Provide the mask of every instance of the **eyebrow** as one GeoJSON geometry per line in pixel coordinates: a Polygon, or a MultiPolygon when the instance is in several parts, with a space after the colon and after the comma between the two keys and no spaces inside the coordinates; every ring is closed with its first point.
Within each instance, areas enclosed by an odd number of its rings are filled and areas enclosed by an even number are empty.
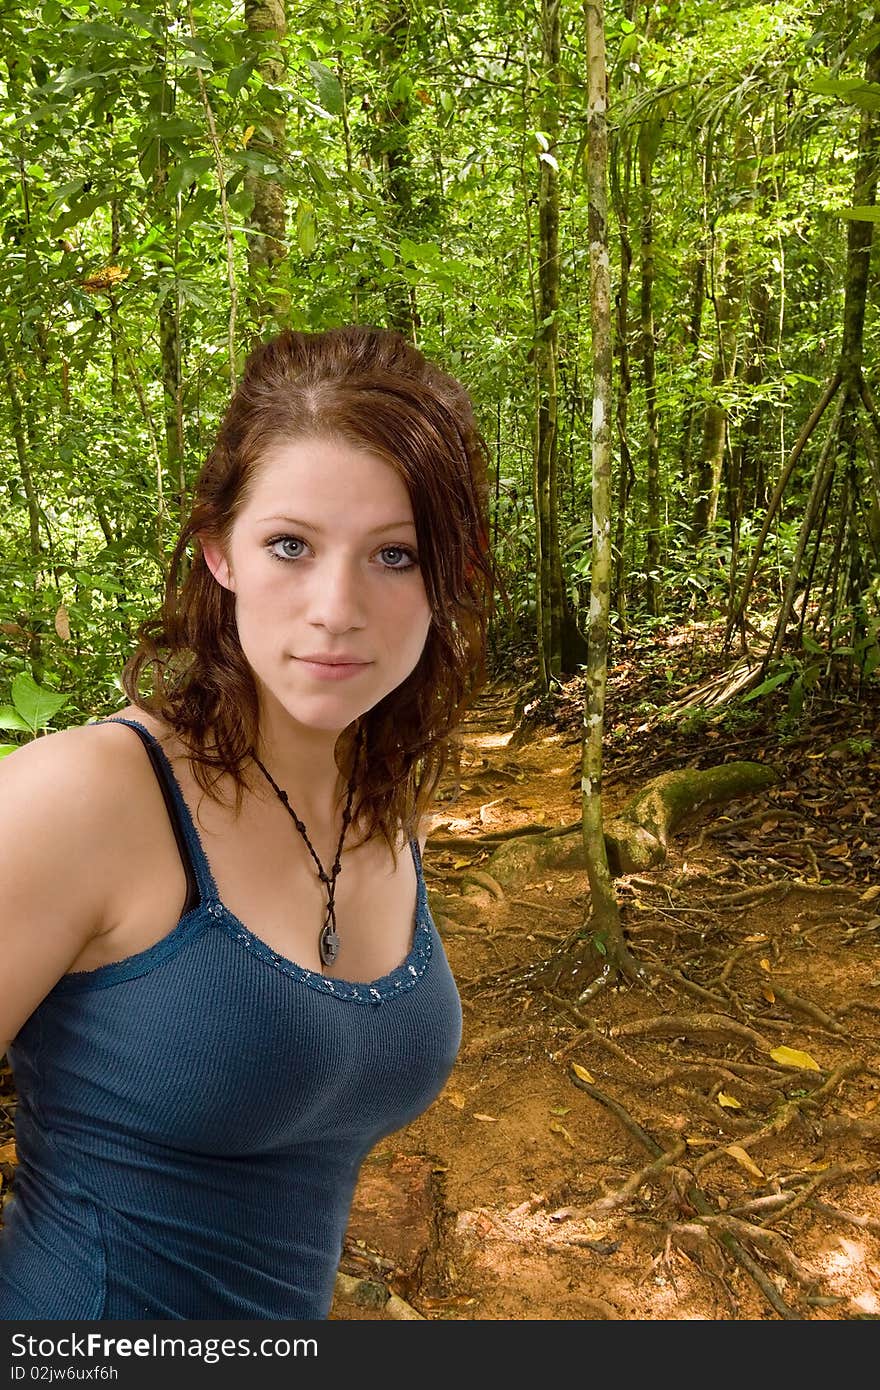
{"type": "MultiPolygon", "coordinates": [[[[259,519],[258,524],[262,524],[270,522],[282,522],[310,530],[319,535],[324,534],[323,529],[311,523],[284,515],[279,514],[259,519]]],[[[406,519],[393,522],[383,523],[371,529],[367,534],[371,535],[403,527],[409,527],[415,530],[415,523],[411,520],[406,519]]]]}

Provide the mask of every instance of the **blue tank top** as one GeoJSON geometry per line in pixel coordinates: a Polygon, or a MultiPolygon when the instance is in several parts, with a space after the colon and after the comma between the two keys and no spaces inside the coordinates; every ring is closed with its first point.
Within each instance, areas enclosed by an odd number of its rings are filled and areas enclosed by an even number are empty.
{"type": "Polygon", "coordinates": [[[15,1132],[19,1159],[0,1237],[0,1319],[315,1319],[328,1314],[355,1182],[363,1159],[378,1140],[412,1121],[434,1100],[452,1068],[461,1038],[461,1005],[428,904],[417,841],[410,841],[419,886],[412,948],[401,965],[373,983],[349,982],[308,971],[270,948],[221,903],[197,830],[165,752],[152,734],[136,721],[115,719],[138,730],[156,770],[187,873],[189,892],[183,914],[170,935],[122,961],[63,976],[25,1023],[8,1051],[19,1100],[15,1132]]]}

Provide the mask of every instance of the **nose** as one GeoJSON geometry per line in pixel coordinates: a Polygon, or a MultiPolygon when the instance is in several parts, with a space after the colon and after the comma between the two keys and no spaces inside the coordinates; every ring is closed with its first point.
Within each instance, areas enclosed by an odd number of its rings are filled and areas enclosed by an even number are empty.
{"type": "Polygon", "coordinates": [[[352,629],[365,627],[364,594],[364,579],[355,562],[344,556],[328,558],[314,570],[309,605],[309,619],[312,625],[319,626],[334,634],[342,634],[352,629]]]}

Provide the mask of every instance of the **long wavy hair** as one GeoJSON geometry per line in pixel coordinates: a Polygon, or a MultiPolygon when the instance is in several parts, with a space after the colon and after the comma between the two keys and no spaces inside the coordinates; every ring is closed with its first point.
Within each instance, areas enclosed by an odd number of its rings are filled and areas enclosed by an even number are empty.
{"type": "Polygon", "coordinates": [[[361,843],[381,833],[395,857],[399,832],[413,836],[448,764],[459,774],[461,749],[455,730],[486,679],[486,631],[494,603],[495,571],[488,544],[488,453],[465,388],[394,331],[349,325],[319,333],[285,331],[253,350],[195,485],[192,509],[172,553],[162,607],[142,623],[120,679],[130,702],[170,724],[186,748],[199,784],[209,796],[225,773],[233,780],[236,816],[253,777],[252,753],[258,746],[259,702],[252,672],[238,641],[234,595],[212,577],[198,537],[217,542],[227,551],[234,523],[248,496],[262,459],[274,444],[312,437],[334,437],[389,462],[406,483],[413,508],[421,570],[433,618],[418,665],[400,685],[339,734],[333,754],[345,786],[353,772],[358,731],[363,736],[351,822],[365,827],[361,843]],[[153,686],[149,695],[140,691],[147,670],[153,686]],[[184,562],[191,541],[196,551],[188,568],[184,562]]]}

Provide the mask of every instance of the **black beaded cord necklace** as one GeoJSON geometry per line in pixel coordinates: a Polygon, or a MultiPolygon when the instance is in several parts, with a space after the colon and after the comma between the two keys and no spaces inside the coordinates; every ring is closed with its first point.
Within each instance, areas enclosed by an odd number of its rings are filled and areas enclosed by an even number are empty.
{"type": "Polygon", "coordinates": [[[352,769],[342,821],[342,828],[331,872],[328,876],[310,841],[306,828],[289,803],[288,794],[280,788],[253,750],[251,755],[291,817],[304,840],[317,866],[319,878],[328,890],[327,912],[319,936],[319,954],[323,966],[332,966],[337,958],[340,944],[339,936],[336,929],[335,896],[336,880],[340,870],[342,846],[349,823],[361,747],[363,742],[364,727],[361,723],[357,732],[352,769]]]}

